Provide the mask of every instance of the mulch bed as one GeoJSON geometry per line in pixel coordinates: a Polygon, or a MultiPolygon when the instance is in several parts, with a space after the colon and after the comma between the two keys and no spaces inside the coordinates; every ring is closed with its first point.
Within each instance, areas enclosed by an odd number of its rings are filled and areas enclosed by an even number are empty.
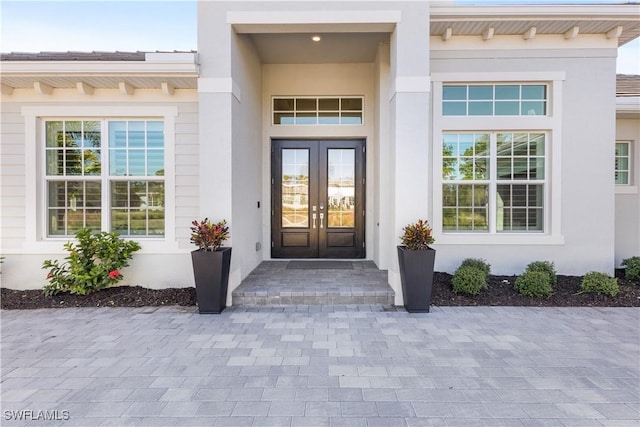
{"type": "MultiPolygon", "coordinates": [[[[558,282],[554,289],[554,294],[548,298],[533,298],[521,296],[512,288],[517,276],[491,276],[488,289],[476,296],[457,295],[452,291],[450,274],[437,272],[434,276],[434,284],[432,292],[432,305],[437,306],[528,306],[551,307],[640,307],[640,282],[619,278],[620,293],[614,298],[608,296],[591,294],[580,294],[581,276],[558,276],[558,282]]],[[[174,288],[154,290],[135,286],[120,286],[101,290],[85,296],[64,294],[48,297],[43,294],[42,290],[13,290],[0,288],[0,309],[26,309],[80,307],[123,307],[168,306],[172,305],[185,306],[196,306],[195,288],[174,288]]]]}

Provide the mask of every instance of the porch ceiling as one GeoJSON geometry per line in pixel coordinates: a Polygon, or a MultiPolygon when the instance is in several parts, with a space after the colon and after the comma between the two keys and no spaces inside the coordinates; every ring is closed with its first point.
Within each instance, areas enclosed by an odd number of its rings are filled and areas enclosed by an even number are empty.
{"type": "Polygon", "coordinates": [[[379,43],[389,41],[389,33],[374,32],[370,33],[361,32],[357,33],[330,33],[315,32],[311,33],[273,33],[249,34],[257,50],[261,61],[266,64],[285,63],[309,64],[318,63],[367,63],[374,62],[379,43]],[[311,37],[318,34],[322,39],[318,42],[312,41],[311,37]]]}

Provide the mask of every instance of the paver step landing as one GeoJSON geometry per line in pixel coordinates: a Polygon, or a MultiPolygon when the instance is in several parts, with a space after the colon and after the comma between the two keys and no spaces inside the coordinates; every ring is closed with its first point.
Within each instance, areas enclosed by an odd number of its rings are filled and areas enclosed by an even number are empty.
{"type": "Polygon", "coordinates": [[[337,261],[314,260],[310,261],[263,261],[232,293],[232,302],[234,306],[324,305],[368,304],[393,305],[395,293],[388,284],[387,270],[379,270],[373,261],[337,261]]]}

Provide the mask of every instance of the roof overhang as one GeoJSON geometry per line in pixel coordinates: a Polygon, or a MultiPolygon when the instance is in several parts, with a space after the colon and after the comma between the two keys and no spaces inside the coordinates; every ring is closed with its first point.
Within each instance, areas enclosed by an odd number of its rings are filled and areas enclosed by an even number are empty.
{"type": "Polygon", "coordinates": [[[18,88],[34,88],[38,91],[46,91],[50,88],[74,88],[91,90],[95,88],[128,89],[161,89],[170,91],[174,89],[195,89],[197,85],[198,70],[197,53],[193,52],[159,53],[145,53],[144,60],[104,61],[100,60],[3,60],[0,64],[0,74],[3,94],[18,88]]]}
{"type": "Polygon", "coordinates": [[[640,119],[640,97],[636,96],[637,97],[616,97],[616,118],[621,119],[640,119]]]}
{"type": "Polygon", "coordinates": [[[489,6],[442,6],[434,5],[431,9],[431,20],[430,35],[435,36],[443,35],[476,36],[483,36],[490,27],[492,35],[521,35],[535,27],[535,34],[604,34],[608,38],[617,38],[618,45],[622,45],[640,36],[640,4],[598,5],[550,5],[489,6]]]}

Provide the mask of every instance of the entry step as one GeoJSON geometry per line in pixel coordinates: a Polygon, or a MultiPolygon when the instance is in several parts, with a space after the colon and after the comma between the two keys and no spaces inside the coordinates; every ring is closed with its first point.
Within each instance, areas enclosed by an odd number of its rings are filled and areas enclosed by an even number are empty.
{"type": "Polygon", "coordinates": [[[322,305],[378,304],[383,305],[393,305],[395,294],[387,282],[387,271],[378,269],[373,261],[264,261],[232,292],[232,304],[240,306],[322,305]]]}

